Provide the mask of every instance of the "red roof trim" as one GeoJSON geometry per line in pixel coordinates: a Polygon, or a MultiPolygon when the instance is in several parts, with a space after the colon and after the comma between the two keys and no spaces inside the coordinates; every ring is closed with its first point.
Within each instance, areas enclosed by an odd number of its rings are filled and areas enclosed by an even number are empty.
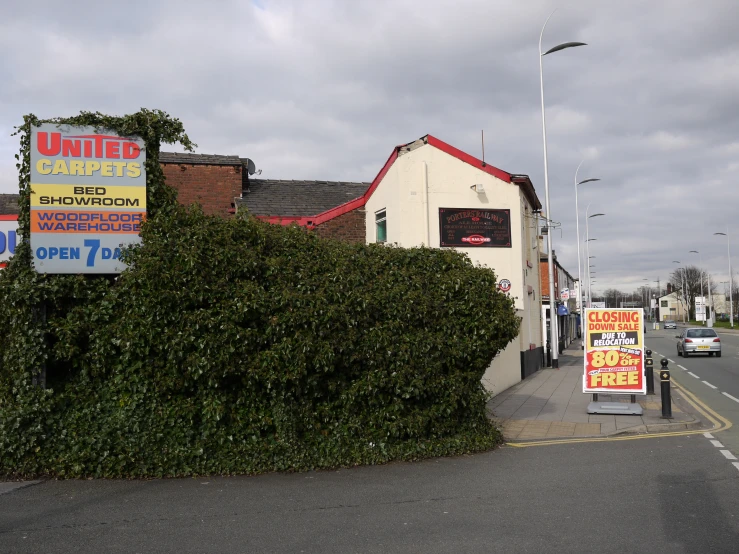
{"type": "Polygon", "coordinates": [[[369,199],[379,185],[382,180],[386,175],[398,157],[400,149],[405,145],[395,146],[393,151],[383,167],[373,181],[363,197],[364,202],[369,199]]]}
{"type": "MultiPolygon", "coordinates": [[[[392,153],[363,196],[326,211],[313,216],[291,217],[267,216],[257,216],[257,218],[275,224],[288,225],[295,223],[301,226],[316,226],[366,205],[367,201],[372,195],[397,159],[401,148],[408,144],[395,147],[392,153]]],[[[425,139],[428,144],[468,164],[505,182],[511,183],[511,174],[490,165],[430,135],[426,135],[425,139]]]]}
{"type": "Polygon", "coordinates": [[[433,146],[446,153],[458,159],[499,179],[509,183],[511,182],[511,174],[508,173],[484,162],[428,134],[427,139],[429,145],[433,146]]]}
{"type": "Polygon", "coordinates": [[[15,214],[10,214],[12,215],[0,215],[0,221],[17,221],[19,215],[15,214]]]}

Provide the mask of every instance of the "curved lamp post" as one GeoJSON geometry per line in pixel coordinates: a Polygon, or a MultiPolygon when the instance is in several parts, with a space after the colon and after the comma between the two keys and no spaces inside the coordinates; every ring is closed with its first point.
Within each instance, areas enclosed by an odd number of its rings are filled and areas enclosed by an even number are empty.
{"type": "MultiPolygon", "coordinates": [[[[545,111],[543,73],[543,56],[557,52],[568,48],[586,45],[580,42],[568,42],[557,45],[543,53],[541,45],[544,31],[549,20],[554,13],[555,9],[546,20],[541,31],[539,40],[540,84],[542,119],[543,152],[544,156],[544,174],[546,214],[547,218],[551,219],[549,195],[548,168],[545,111]]],[[[554,286],[554,273],[552,249],[552,233],[548,233],[547,237],[548,253],[548,265],[550,312],[550,333],[549,342],[552,355],[552,368],[558,368],[558,341],[556,307],[556,300],[554,286]]]]}
{"type": "Polygon", "coordinates": [[[584,297],[583,293],[581,269],[580,237],[579,232],[579,219],[578,196],[578,191],[579,185],[598,181],[601,179],[595,178],[586,179],[582,181],[578,181],[578,176],[579,170],[585,160],[583,159],[578,166],[575,173],[575,190],[576,212],[576,223],[577,245],[578,269],[578,278],[580,285],[580,298],[577,300],[582,314],[583,300],[584,297]]]}
{"type": "MultiPolygon", "coordinates": [[[[590,242],[589,233],[589,219],[600,216],[604,216],[604,213],[600,213],[589,215],[589,209],[591,204],[588,204],[586,211],[586,243],[590,242]]],[[[588,268],[588,296],[589,300],[587,308],[591,307],[592,299],[591,281],[590,277],[591,275],[590,268],[588,268]]],[[[587,250],[587,254],[589,257],[589,244],[587,250]]],[[[595,238],[591,240],[596,240],[595,238]]]]}
{"type": "Polygon", "coordinates": [[[731,259],[730,246],[730,238],[728,232],[729,230],[727,225],[727,232],[725,233],[718,232],[713,234],[716,235],[726,236],[727,240],[727,249],[729,264],[729,285],[730,307],[730,325],[733,329],[733,279],[731,259]]]}
{"type": "MultiPolygon", "coordinates": [[[[588,267],[587,276],[588,285],[587,300],[587,308],[591,307],[592,301],[590,286],[591,279],[590,278],[590,270],[588,267]]],[[[586,254],[588,255],[588,259],[596,257],[594,256],[589,256],[589,242],[598,240],[595,238],[591,239],[586,237],[586,254]]],[[[587,230],[587,223],[586,225],[586,232],[587,230]]],[[[587,231],[586,234],[590,234],[587,231]]]]}

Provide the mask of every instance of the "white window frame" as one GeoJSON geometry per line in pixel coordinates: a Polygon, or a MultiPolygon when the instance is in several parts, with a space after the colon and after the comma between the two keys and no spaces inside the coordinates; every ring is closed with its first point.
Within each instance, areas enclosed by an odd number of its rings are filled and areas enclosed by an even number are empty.
{"type": "Polygon", "coordinates": [[[387,221],[386,208],[384,208],[375,212],[375,239],[377,243],[387,243],[387,221]],[[384,240],[379,240],[379,232],[380,224],[384,224],[385,238],[384,240]]]}

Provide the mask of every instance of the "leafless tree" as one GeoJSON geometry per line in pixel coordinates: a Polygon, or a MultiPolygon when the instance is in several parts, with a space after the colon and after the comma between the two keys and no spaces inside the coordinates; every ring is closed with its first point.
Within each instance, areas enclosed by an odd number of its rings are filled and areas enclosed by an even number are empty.
{"type": "MultiPolygon", "coordinates": [[[[669,281],[673,289],[677,294],[680,301],[687,303],[688,308],[689,318],[695,320],[695,298],[700,296],[701,292],[701,278],[703,283],[702,288],[704,296],[708,296],[708,282],[705,272],[701,275],[700,269],[695,266],[686,266],[688,267],[676,269],[670,276],[669,281]]],[[[718,288],[712,280],[711,285],[711,294],[717,293],[718,288]]]]}

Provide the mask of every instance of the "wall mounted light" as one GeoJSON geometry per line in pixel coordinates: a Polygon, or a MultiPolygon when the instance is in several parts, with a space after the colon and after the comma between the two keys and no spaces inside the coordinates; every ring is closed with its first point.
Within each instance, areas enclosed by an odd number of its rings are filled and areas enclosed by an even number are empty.
{"type": "Polygon", "coordinates": [[[470,187],[473,191],[474,191],[479,194],[481,194],[485,192],[483,184],[475,184],[470,187]]]}

